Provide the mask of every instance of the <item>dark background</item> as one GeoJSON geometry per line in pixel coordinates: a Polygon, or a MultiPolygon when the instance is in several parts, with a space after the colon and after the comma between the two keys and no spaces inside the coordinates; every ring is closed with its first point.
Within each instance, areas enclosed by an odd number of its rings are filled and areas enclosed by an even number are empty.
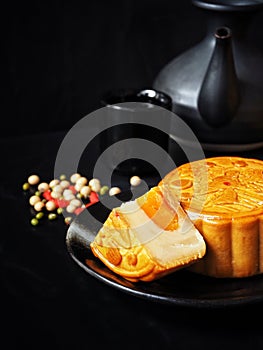
{"type": "MultiPolygon", "coordinates": [[[[65,247],[65,226],[61,221],[34,228],[30,224],[30,214],[27,198],[21,189],[22,184],[31,173],[39,173],[44,181],[52,178],[56,153],[66,131],[87,114],[100,107],[100,98],[106,91],[117,88],[150,86],[160,69],[174,57],[201,40],[206,32],[206,14],[192,5],[190,0],[140,0],[87,1],[55,1],[9,2],[1,5],[3,32],[2,55],[4,59],[1,77],[3,92],[3,102],[1,108],[0,146],[1,150],[0,194],[1,212],[0,249],[0,315],[2,323],[0,334],[0,347],[4,349],[90,349],[93,342],[100,349],[119,345],[125,349],[159,348],[172,349],[220,349],[224,348],[253,349],[263,349],[262,324],[255,319],[262,314],[262,303],[241,308],[201,309],[157,304],[135,298],[105,285],[80,269],[72,260],[65,247]]],[[[252,23],[247,34],[249,40],[263,50],[262,13],[252,23]]]]}
{"type": "MultiPolygon", "coordinates": [[[[193,5],[190,0],[165,0],[161,1],[151,0],[134,1],[130,0],[91,0],[89,1],[50,1],[10,2],[2,6],[2,18],[4,26],[4,38],[3,55],[6,60],[2,67],[2,82],[4,90],[4,99],[2,107],[2,119],[5,125],[0,128],[0,132],[4,137],[16,133],[22,134],[47,130],[55,130],[68,129],[78,120],[99,107],[102,94],[111,89],[150,86],[160,69],[173,58],[201,40],[206,32],[206,13],[193,5]]],[[[263,16],[261,13],[249,27],[248,38],[260,48],[263,48],[262,20],[263,16]]]]}

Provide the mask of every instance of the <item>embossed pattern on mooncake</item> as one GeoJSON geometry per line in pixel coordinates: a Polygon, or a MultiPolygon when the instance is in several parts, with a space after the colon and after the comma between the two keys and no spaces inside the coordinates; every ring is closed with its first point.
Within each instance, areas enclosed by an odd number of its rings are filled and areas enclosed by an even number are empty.
{"type": "Polygon", "coordinates": [[[237,157],[215,157],[186,164],[174,170],[165,177],[161,182],[170,185],[174,190],[178,189],[178,194],[182,206],[186,209],[188,209],[193,198],[202,205],[202,213],[207,213],[224,215],[228,215],[232,213],[246,214],[251,211],[258,210],[263,210],[263,161],[252,159],[245,159],[237,157]],[[202,172],[195,175],[194,170],[196,166],[203,164],[202,172]],[[202,179],[208,182],[202,187],[202,179]],[[203,188],[207,187],[205,194],[203,188]],[[196,181],[196,187],[192,186],[196,181]],[[178,179],[173,181],[174,176],[178,179]],[[193,179],[198,176],[201,178],[193,179]]]}

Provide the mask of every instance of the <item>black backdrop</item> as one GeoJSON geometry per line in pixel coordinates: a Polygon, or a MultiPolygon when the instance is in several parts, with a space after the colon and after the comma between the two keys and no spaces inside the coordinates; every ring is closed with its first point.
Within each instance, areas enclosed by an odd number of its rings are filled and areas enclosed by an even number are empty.
{"type": "MultiPolygon", "coordinates": [[[[1,136],[52,130],[68,129],[78,120],[99,107],[101,95],[107,90],[118,88],[150,86],[160,69],[170,60],[202,39],[206,32],[206,14],[192,4],[190,0],[138,0],[90,0],[88,1],[53,1],[11,2],[1,6],[4,29],[4,37],[3,54],[6,62],[2,65],[2,81],[4,93],[4,99],[2,107],[2,119],[5,125],[0,128],[1,136]]],[[[251,41],[262,47],[263,38],[261,22],[263,17],[260,13],[253,23],[248,34],[251,41]]]]}
{"type": "MultiPolygon", "coordinates": [[[[85,274],[70,258],[65,248],[65,228],[62,222],[50,223],[36,228],[29,225],[30,213],[20,186],[30,173],[38,172],[44,180],[52,178],[56,151],[66,130],[82,117],[99,107],[101,95],[111,89],[123,87],[139,87],[150,85],[158,72],[168,61],[202,39],[206,31],[205,14],[191,4],[191,0],[123,0],[52,1],[37,1],[11,1],[1,4],[0,10],[3,29],[1,77],[2,89],[0,143],[2,167],[0,185],[1,221],[0,246],[0,272],[1,318],[0,347],[4,349],[89,349],[94,339],[98,349],[107,348],[107,344],[119,344],[127,349],[141,349],[145,347],[172,349],[223,349],[227,343],[229,348],[250,349],[263,349],[262,326],[255,317],[257,313],[262,314],[262,304],[247,309],[205,310],[165,307],[140,300],[102,284],[94,278],[85,274]]],[[[262,13],[258,15],[247,34],[250,40],[263,49],[262,13]]]]}

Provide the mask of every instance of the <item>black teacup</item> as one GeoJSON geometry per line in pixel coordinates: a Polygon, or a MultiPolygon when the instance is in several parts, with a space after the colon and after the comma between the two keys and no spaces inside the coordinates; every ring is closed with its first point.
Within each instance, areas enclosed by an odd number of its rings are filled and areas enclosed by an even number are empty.
{"type": "MultiPolygon", "coordinates": [[[[101,152],[105,151],[109,147],[113,146],[113,151],[107,159],[107,162],[111,169],[126,174],[135,175],[144,175],[156,171],[154,163],[145,156],[140,159],[140,145],[142,145],[142,156],[144,151],[152,156],[151,148],[147,152],[144,146],[151,147],[147,141],[151,142],[152,149],[163,148],[164,154],[169,152],[169,134],[152,125],[151,121],[157,117],[162,121],[163,115],[172,109],[172,99],[166,94],[151,88],[143,89],[121,89],[108,92],[101,98],[101,106],[107,107],[105,125],[109,127],[104,131],[101,137],[101,152]],[[144,141],[144,145],[140,140],[144,141]]],[[[168,119],[166,118],[166,124],[168,119]]]]}

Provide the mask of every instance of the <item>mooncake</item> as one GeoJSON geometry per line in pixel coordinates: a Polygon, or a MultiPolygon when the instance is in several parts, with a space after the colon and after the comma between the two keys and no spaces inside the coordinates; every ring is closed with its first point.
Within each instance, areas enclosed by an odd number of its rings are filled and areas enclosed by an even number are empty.
{"type": "Polygon", "coordinates": [[[255,159],[226,156],[219,156],[191,162],[182,165],[168,173],[159,184],[168,186],[173,196],[178,197],[181,205],[191,220],[202,235],[206,243],[206,254],[200,261],[188,268],[192,271],[214,277],[247,277],[263,273],[263,161],[255,159]]]}

